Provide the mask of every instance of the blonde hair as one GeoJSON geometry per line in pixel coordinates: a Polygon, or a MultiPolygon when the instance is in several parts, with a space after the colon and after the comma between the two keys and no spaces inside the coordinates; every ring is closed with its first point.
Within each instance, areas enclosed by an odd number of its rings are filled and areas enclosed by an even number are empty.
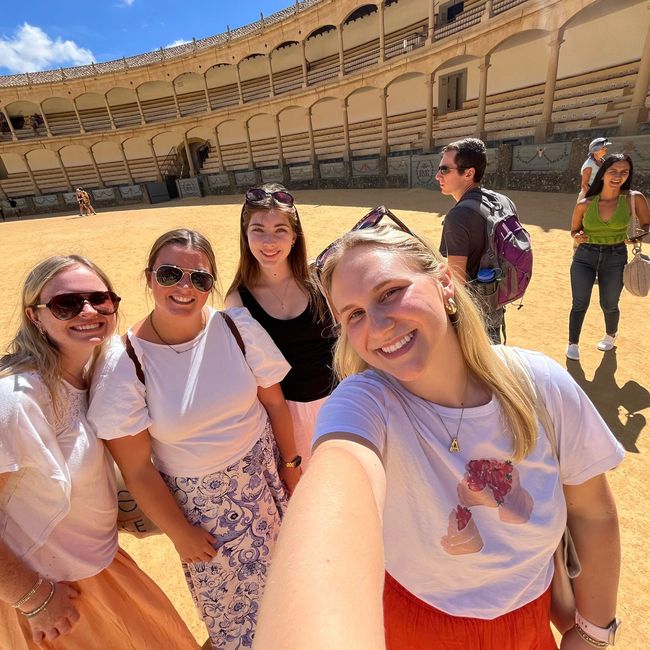
{"type": "MultiPolygon", "coordinates": [[[[519,461],[533,450],[536,444],[538,419],[536,414],[537,402],[531,382],[526,381],[516,363],[508,356],[506,362],[494,351],[487,336],[484,323],[479,311],[468,291],[452,278],[455,291],[454,299],[458,310],[453,321],[465,365],[479,380],[491,389],[501,406],[507,430],[511,433],[514,459],[519,461]]],[[[370,246],[388,250],[401,257],[412,269],[438,278],[443,270],[444,261],[439,253],[419,239],[388,225],[381,225],[377,227],[349,232],[342,237],[327,258],[321,273],[321,283],[331,305],[332,274],[345,253],[362,246],[370,246]]],[[[354,351],[347,338],[344,324],[335,349],[334,370],[340,379],[366,370],[370,366],[354,351]]]]}
{"type": "MultiPolygon", "coordinates": [[[[114,291],[113,286],[106,274],[90,260],[78,255],[52,256],[44,260],[31,270],[24,282],[21,301],[21,320],[16,334],[7,347],[7,353],[0,358],[0,377],[18,374],[22,372],[35,371],[40,375],[50,394],[55,414],[60,414],[61,404],[60,383],[62,378],[60,366],[60,354],[57,344],[46,334],[41,332],[27,314],[27,308],[39,303],[42,290],[58,273],[75,266],[84,266],[100,278],[104,283],[109,291],[114,291]]],[[[91,375],[96,360],[105,344],[103,343],[92,351],[91,375]]]]}

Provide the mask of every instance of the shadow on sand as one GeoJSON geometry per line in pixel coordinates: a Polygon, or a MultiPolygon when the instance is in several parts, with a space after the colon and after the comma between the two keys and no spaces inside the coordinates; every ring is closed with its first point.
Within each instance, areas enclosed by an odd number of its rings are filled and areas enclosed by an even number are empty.
{"type": "Polygon", "coordinates": [[[636,381],[629,380],[622,386],[618,385],[615,377],[617,366],[616,349],[604,353],[602,361],[596,370],[591,381],[586,379],[584,370],[578,361],[567,360],[566,365],[568,371],[593,402],[602,417],[615,436],[628,452],[638,453],[637,440],[646,423],[646,418],[639,412],[650,407],[650,391],[636,381]]]}

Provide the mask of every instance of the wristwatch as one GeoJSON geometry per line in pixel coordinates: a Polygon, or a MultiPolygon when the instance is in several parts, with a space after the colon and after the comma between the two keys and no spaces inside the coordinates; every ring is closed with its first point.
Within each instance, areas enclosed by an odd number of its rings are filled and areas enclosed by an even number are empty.
{"type": "Polygon", "coordinates": [[[285,461],[284,459],[281,459],[281,466],[285,468],[296,468],[300,466],[302,461],[302,459],[300,455],[296,455],[293,459],[289,461],[285,461]]]}
{"type": "Polygon", "coordinates": [[[617,633],[622,621],[615,617],[612,622],[607,627],[603,628],[597,626],[589,622],[576,610],[575,619],[575,627],[579,634],[586,642],[595,647],[601,647],[605,648],[609,645],[614,646],[616,641],[617,633]]]}

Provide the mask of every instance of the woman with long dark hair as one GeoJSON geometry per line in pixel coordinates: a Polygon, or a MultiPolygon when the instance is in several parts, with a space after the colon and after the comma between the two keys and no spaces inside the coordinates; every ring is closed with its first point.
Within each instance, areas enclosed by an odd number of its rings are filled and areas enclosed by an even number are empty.
{"type": "Polygon", "coordinates": [[[572,360],[579,360],[579,338],[590,300],[593,287],[597,279],[601,306],[605,321],[605,333],[596,346],[604,352],[613,348],[617,337],[620,317],[619,300],[623,287],[623,270],[627,261],[627,247],[628,231],[632,214],[636,214],[640,228],[647,229],[650,224],[650,210],[646,199],[641,193],[631,191],[633,176],[633,164],[631,158],[623,153],[606,157],[584,199],[578,202],[573,213],[571,225],[571,234],[577,244],[570,270],[572,295],[572,306],[569,319],[569,340],[565,356],[572,360]]]}
{"type": "Polygon", "coordinates": [[[305,237],[293,196],[280,184],[273,183],[251,188],[247,191],[241,213],[240,228],[240,258],[237,272],[226,297],[226,307],[246,307],[257,321],[264,327],[291,366],[291,370],[283,380],[281,386],[292,415],[296,445],[304,468],[308,462],[317,412],[335,385],[332,369],[333,346],[336,339],[332,331],[332,321],[307,260],[305,237]]]}

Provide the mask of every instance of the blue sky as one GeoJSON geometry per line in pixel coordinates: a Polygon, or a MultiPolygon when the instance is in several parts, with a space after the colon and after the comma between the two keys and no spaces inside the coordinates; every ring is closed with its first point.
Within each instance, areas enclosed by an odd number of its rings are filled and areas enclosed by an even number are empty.
{"type": "Polygon", "coordinates": [[[259,20],[261,11],[265,16],[294,4],[295,0],[57,0],[28,0],[21,2],[10,2],[5,0],[0,11],[0,74],[9,74],[85,64],[92,61],[101,62],[145,52],[196,38],[198,39],[225,31],[228,24],[231,29],[259,20]]]}

